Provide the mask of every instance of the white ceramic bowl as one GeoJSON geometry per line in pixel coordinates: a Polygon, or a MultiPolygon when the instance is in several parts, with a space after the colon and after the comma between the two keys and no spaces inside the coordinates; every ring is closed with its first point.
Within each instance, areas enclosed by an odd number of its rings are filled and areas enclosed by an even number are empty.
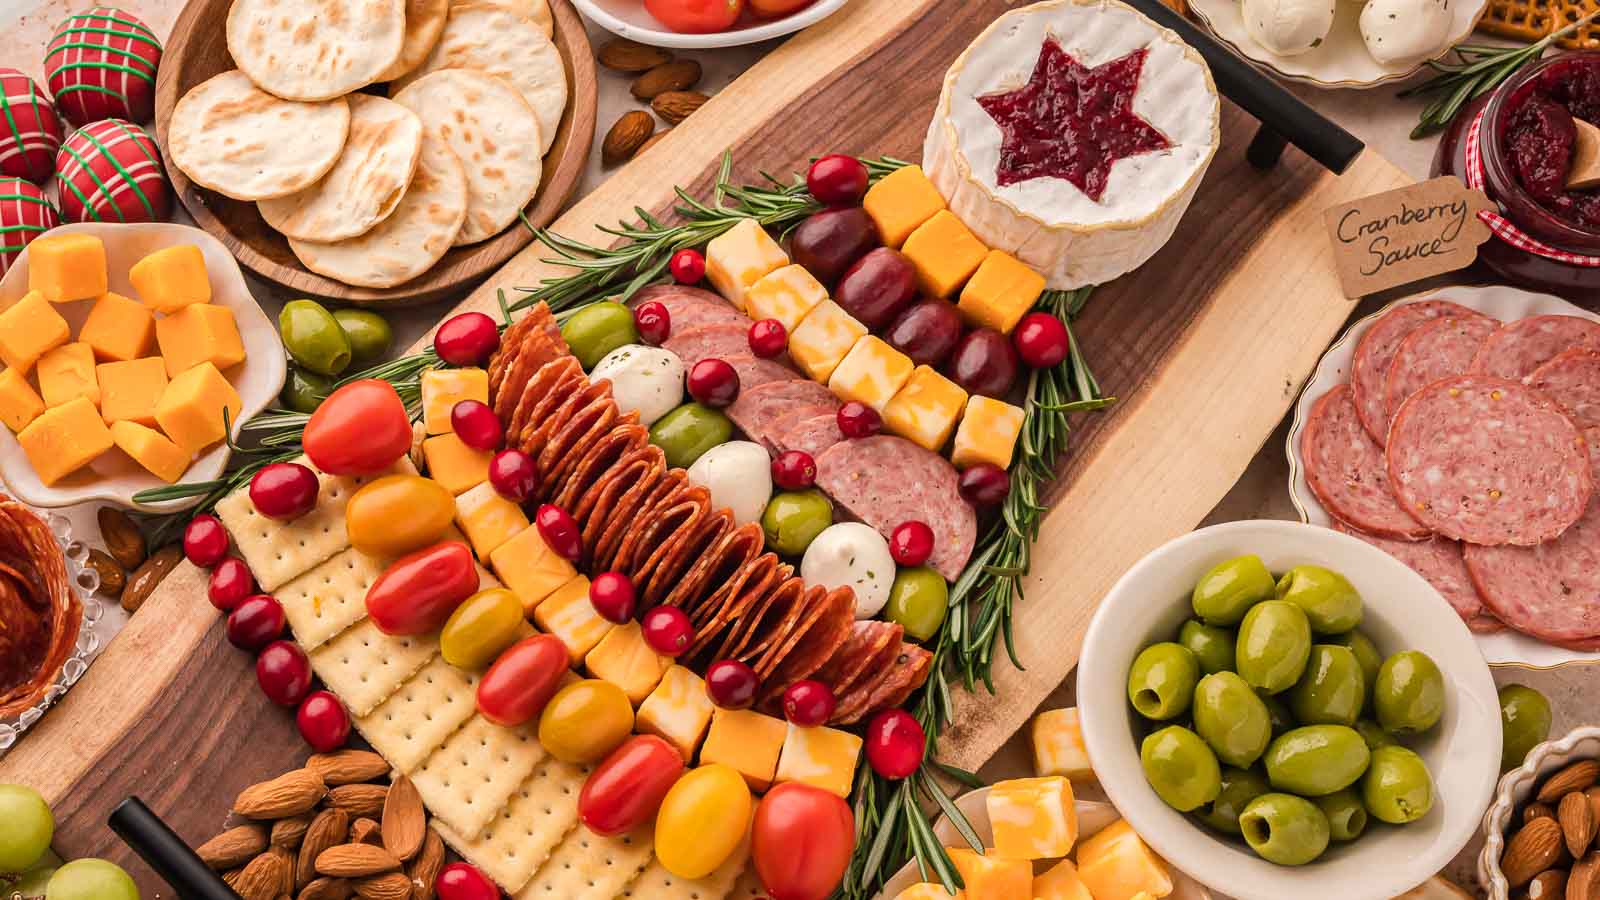
{"type": "MultiPolygon", "coordinates": [[[[49,233],[88,233],[100,237],[106,248],[110,290],[137,299],[127,274],[132,266],[149,253],[179,244],[195,244],[201,248],[212,286],[212,302],[232,310],[247,354],[247,360],[224,373],[240,395],[243,411],[231,430],[236,438],[243,423],[267,407],[282,389],[286,371],[284,350],[275,327],[252,297],[235,259],[221,242],[200,229],[176,224],[116,224],[88,223],[65,225],[49,233]]],[[[115,447],[88,466],[48,487],[42,483],[10,429],[0,428],[0,475],[14,496],[35,507],[54,508],[98,500],[149,512],[173,512],[195,504],[199,497],[150,505],[136,504],[132,498],[137,492],[166,485],[115,447]]],[[[223,473],[231,452],[225,442],[217,444],[194,461],[180,482],[199,482],[215,479],[223,473]]],[[[12,305],[27,293],[29,258],[26,250],[0,280],[0,310],[12,305]]],[[[92,300],[56,305],[76,336],[92,307],[92,300]]]]}
{"type": "Polygon", "coordinates": [[[1501,746],[1499,708],[1494,682],[1465,625],[1429,583],[1401,563],[1360,540],[1330,530],[1282,521],[1243,521],[1214,526],[1177,538],[1143,558],[1113,586],[1090,622],[1079,667],[1078,702],[1087,751],[1107,796],[1156,852],[1215,891],[1243,900],[1386,900],[1415,887],[1443,868],[1471,839],[1494,788],[1501,746]],[[1333,846],[1318,861],[1303,867],[1282,867],[1260,859],[1242,843],[1218,836],[1166,805],[1144,779],[1135,732],[1135,716],[1126,697],[1127,672],[1137,652],[1151,643],[1171,639],[1191,613],[1189,597],[1195,582],[1216,563],[1244,554],[1256,554],[1276,573],[1298,564],[1320,564],[1345,574],[1365,600],[1362,629],[1385,654],[1411,648],[1427,653],[1443,671],[1446,693],[1445,714],[1437,727],[1409,745],[1425,759],[1435,782],[1435,803],[1427,817],[1400,828],[1374,822],[1359,841],[1333,846]]]}
{"type": "Polygon", "coordinates": [[[1600,726],[1580,726],[1559,739],[1537,745],[1527,755],[1522,766],[1507,773],[1501,778],[1492,803],[1483,819],[1485,843],[1478,857],[1477,869],[1480,883],[1485,886],[1490,900],[1509,900],[1510,887],[1500,868],[1500,860],[1504,853],[1508,828],[1519,807],[1527,801],[1544,777],[1574,761],[1600,758],[1600,726]]]}
{"type": "Polygon", "coordinates": [[[642,0],[572,0],[583,15],[616,35],[654,46],[681,49],[704,49],[746,45],[776,38],[793,33],[818,22],[842,8],[848,0],[816,0],[810,5],[788,16],[771,21],[709,34],[686,34],[669,30],[645,10],[642,0]]]}

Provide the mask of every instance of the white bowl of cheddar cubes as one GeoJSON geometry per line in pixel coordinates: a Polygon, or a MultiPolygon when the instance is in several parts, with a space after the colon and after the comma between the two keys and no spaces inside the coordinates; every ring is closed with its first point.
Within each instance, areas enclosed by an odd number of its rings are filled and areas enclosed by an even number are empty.
{"type": "Polygon", "coordinates": [[[286,374],[283,349],[274,327],[252,298],[235,260],[221,242],[198,229],[180,225],[87,223],[62,226],[33,241],[0,281],[0,473],[12,495],[38,508],[101,501],[137,509],[167,512],[192,504],[198,497],[142,506],[132,498],[141,491],[181,482],[207,481],[221,476],[230,454],[224,421],[236,437],[243,422],[266,407],[280,391],[286,374]]]}

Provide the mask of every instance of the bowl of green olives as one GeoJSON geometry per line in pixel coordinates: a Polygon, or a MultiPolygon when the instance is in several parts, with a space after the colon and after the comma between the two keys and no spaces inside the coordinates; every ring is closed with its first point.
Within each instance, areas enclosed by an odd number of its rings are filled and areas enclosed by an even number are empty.
{"type": "Polygon", "coordinates": [[[1113,586],[1090,622],[1079,668],[1078,697],[1085,747],[1108,797],[1156,852],[1212,888],[1241,900],[1380,900],[1402,894],[1441,870],[1471,838],[1494,789],[1501,749],[1499,704],[1490,672],[1462,620],[1422,577],[1370,544],[1328,529],[1283,521],[1247,521],[1208,527],[1173,540],[1142,559],[1113,586]]]}

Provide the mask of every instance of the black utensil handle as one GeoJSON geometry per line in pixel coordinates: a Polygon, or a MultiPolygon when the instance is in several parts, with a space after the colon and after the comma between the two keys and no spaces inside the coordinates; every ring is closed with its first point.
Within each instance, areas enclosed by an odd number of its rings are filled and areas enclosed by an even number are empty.
{"type": "Polygon", "coordinates": [[[137,797],[130,797],[117,806],[108,818],[108,826],[185,900],[240,900],[239,895],[205,864],[193,850],[137,797]]]}

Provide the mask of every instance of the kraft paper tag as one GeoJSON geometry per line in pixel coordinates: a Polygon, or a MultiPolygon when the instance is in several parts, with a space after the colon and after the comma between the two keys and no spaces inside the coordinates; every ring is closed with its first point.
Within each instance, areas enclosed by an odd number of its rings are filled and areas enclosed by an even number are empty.
{"type": "Polygon", "coordinates": [[[1332,207],[1325,212],[1325,220],[1332,240],[1337,270],[1346,296],[1356,298],[1469,266],[1477,257],[1478,247],[1491,237],[1490,229],[1476,216],[1479,211],[1497,209],[1483,192],[1469,189],[1458,177],[1446,176],[1332,207]]]}

